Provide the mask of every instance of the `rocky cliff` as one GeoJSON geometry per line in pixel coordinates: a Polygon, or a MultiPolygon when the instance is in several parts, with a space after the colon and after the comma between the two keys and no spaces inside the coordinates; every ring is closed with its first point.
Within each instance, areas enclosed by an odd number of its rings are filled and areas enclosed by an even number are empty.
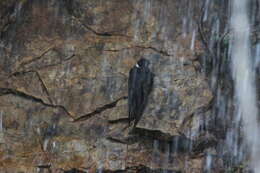
{"type": "MultiPolygon", "coordinates": [[[[67,173],[84,172],[176,172],[197,173],[205,171],[209,158],[207,153],[216,154],[216,148],[224,138],[221,134],[222,127],[205,131],[206,124],[213,118],[214,87],[210,87],[210,82],[208,78],[207,63],[203,58],[208,53],[203,42],[201,30],[198,26],[201,16],[202,1],[175,0],[58,0],[0,0],[0,99],[0,171],[8,173],[61,172],[67,173]],[[135,130],[128,129],[127,115],[127,89],[128,73],[130,69],[141,57],[145,57],[151,62],[152,70],[155,75],[153,91],[149,97],[149,101],[142,118],[135,130]]],[[[212,169],[219,173],[223,168],[223,158],[217,157],[210,157],[217,166],[212,169]]]]}

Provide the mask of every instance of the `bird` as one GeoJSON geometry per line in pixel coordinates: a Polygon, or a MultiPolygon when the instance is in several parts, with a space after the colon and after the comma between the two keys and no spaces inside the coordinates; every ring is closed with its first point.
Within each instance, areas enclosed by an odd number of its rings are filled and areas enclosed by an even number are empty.
{"type": "Polygon", "coordinates": [[[150,61],[144,58],[141,58],[136,64],[129,72],[128,87],[128,113],[129,125],[130,127],[133,121],[134,123],[134,127],[133,125],[134,129],[141,118],[142,115],[148,102],[148,96],[149,96],[151,92],[153,87],[154,73],[152,73],[149,67],[150,61]]]}

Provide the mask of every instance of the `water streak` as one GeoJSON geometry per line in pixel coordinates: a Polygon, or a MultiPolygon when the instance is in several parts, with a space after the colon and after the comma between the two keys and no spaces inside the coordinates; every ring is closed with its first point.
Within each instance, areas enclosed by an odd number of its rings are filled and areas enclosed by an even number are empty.
{"type": "Polygon", "coordinates": [[[3,143],[4,143],[4,138],[3,125],[3,111],[0,111],[0,144],[3,143]]]}
{"type": "Polygon", "coordinates": [[[210,169],[211,171],[212,159],[212,155],[209,153],[207,153],[206,160],[206,170],[207,172],[211,172],[210,169]]]}
{"type": "Polygon", "coordinates": [[[258,132],[259,130],[257,122],[257,117],[258,113],[256,101],[256,94],[254,82],[254,71],[252,70],[250,48],[249,35],[250,37],[250,27],[248,18],[247,13],[247,1],[243,0],[233,0],[232,9],[231,21],[231,25],[233,32],[233,41],[231,53],[232,59],[232,64],[233,76],[235,83],[235,87],[238,106],[238,114],[242,113],[241,116],[243,122],[244,130],[244,137],[248,146],[249,153],[251,154],[251,165],[255,173],[260,173],[260,165],[259,167],[260,154],[257,148],[259,148],[258,132]]]}
{"type": "Polygon", "coordinates": [[[193,30],[192,35],[191,44],[190,49],[193,50],[194,50],[195,43],[196,35],[196,30],[193,30]]]}
{"type": "Polygon", "coordinates": [[[205,7],[205,12],[203,18],[203,22],[205,22],[208,18],[208,12],[209,4],[209,0],[206,0],[205,7]]]}
{"type": "Polygon", "coordinates": [[[44,140],[43,145],[43,150],[46,151],[47,151],[48,144],[50,139],[48,138],[44,140]]]}
{"type": "Polygon", "coordinates": [[[3,132],[3,112],[1,110],[0,115],[0,133],[3,132]]]}

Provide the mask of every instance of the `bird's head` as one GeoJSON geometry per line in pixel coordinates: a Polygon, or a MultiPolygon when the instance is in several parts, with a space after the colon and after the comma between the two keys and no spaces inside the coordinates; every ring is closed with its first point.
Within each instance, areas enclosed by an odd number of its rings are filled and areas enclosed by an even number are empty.
{"type": "Polygon", "coordinates": [[[145,67],[143,68],[148,68],[150,63],[147,59],[143,58],[142,58],[137,62],[136,66],[138,67],[142,67],[140,68],[145,67]]]}

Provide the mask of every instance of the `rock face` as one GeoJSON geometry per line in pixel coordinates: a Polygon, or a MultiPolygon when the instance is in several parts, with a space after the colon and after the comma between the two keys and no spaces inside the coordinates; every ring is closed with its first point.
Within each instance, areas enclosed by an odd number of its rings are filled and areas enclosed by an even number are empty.
{"type": "Polygon", "coordinates": [[[205,76],[202,72],[199,58],[203,53],[202,44],[197,38],[196,19],[202,2],[196,1],[156,0],[152,1],[112,0],[29,0],[13,1],[0,1],[0,15],[1,19],[0,28],[0,123],[0,172],[26,173],[43,172],[163,172],[161,171],[194,173],[203,171],[207,157],[204,152],[209,150],[214,153],[214,147],[217,141],[215,135],[203,133],[201,122],[211,116],[210,112],[213,96],[205,76]],[[153,73],[155,74],[154,87],[143,115],[135,130],[128,129],[127,116],[127,89],[128,73],[130,69],[142,56],[150,60],[153,73]]]}

